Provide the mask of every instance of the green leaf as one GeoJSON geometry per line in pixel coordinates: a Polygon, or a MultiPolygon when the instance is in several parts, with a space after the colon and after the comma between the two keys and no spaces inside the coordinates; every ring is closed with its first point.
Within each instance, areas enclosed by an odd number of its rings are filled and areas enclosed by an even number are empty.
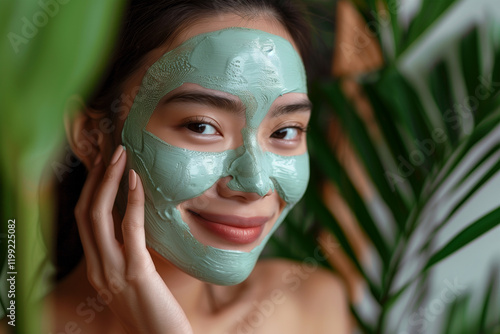
{"type": "MultiPolygon", "coordinates": [[[[9,65],[5,71],[9,85],[0,91],[0,98],[3,110],[9,110],[1,116],[3,120],[1,127],[6,126],[1,132],[9,134],[11,142],[17,144],[20,151],[25,144],[31,149],[43,149],[51,146],[54,140],[58,140],[62,134],[62,116],[66,99],[75,94],[81,96],[87,93],[92,84],[97,80],[107,59],[107,53],[111,50],[123,2],[119,0],[111,1],[87,1],[83,2],[73,1],[66,4],[55,3],[53,14],[48,14],[34,1],[35,7],[31,10],[37,13],[43,12],[48,18],[47,23],[36,30],[36,34],[25,44],[20,45],[18,52],[9,45],[3,45],[2,48],[9,65]]],[[[13,21],[16,28],[13,32],[22,35],[24,21],[20,18],[30,19],[34,13],[18,12],[13,21]]]]}
{"type": "Polygon", "coordinates": [[[356,217],[360,225],[371,238],[373,243],[379,254],[383,262],[387,263],[389,256],[389,247],[383,238],[374,220],[366,207],[366,205],[349,179],[348,175],[343,169],[334,154],[319,135],[319,131],[314,131],[314,125],[311,125],[312,131],[309,132],[308,139],[309,150],[311,158],[321,169],[325,175],[338,185],[338,188],[350,207],[352,212],[356,217]]]}
{"type": "MultiPolygon", "coordinates": [[[[380,72],[380,79],[374,87],[379,95],[385,102],[388,107],[388,111],[405,130],[405,134],[411,139],[411,143],[407,143],[409,152],[414,150],[419,143],[433,138],[431,133],[432,125],[425,111],[419,96],[414,88],[401,74],[395,67],[390,67],[380,72]]],[[[431,165],[429,159],[426,159],[422,167],[430,170],[431,165]]],[[[436,154],[436,159],[442,157],[438,154],[440,151],[439,149],[432,154],[436,154]]]]}
{"type": "Polygon", "coordinates": [[[500,206],[474,222],[460,232],[450,241],[431,257],[423,269],[425,271],[462,248],[482,235],[500,224],[500,206]]]}
{"type": "Polygon", "coordinates": [[[433,195],[461,165],[463,161],[479,142],[489,135],[493,131],[494,131],[500,121],[500,110],[498,107],[500,104],[500,100],[497,106],[497,110],[493,113],[488,113],[489,117],[484,120],[476,126],[473,132],[467,137],[463,139],[458,147],[451,154],[441,161],[441,164],[439,173],[435,178],[427,193],[423,194],[423,198],[432,198],[433,195]]]}
{"type": "Polygon", "coordinates": [[[343,126],[343,131],[349,138],[357,152],[360,159],[364,164],[366,170],[371,180],[375,185],[382,198],[388,203],[393,203],[392,211],[396,222],[402,222],[408,211],[406,204],[399,195],[398,193],[394,192],[394,188],[387,178],[380,177],[385,175],[386,170],[379,153],[376,148],[373,140],[370,136],[363,122],[358,116],[356,111],[344,95],[339,86],[339,82],[331,82],[322,87],[325,100],[330,102],[330,105],[334,112],[340,119],[343,126]]]}
{"type": "Polygon", "coordinates": [[[469,326],[467,322],[468,319],[466,315],[469,302],[470,296],[466,295],[467,296],[461,296],[458,298],[450,305],[446,321],[443,328],[442,333],[464,334],[468,334],[471,332],[467,330],[469,326]]]}
{"type": "Polygon", "coordinates": [[[405,32],[398,22],[398,10],[401,5],[401,2],[397,0],[386,0],[387,9],[390,15],[390,19],[393,38],[394,49],[396,57],[400,55],[401,50],[402,46],[401,46],[403,39],[405,36],[405,32]]]}
{"type": "Polygon", "coordinates": [[[346,254],[366,281],[372,293],[377,300],[380,296],[380,288],[374,284],[361,265],[355,253],[341,227],[339,223],[324,204],[322,200],[318,196],[318,190],[311,183],[304,197],[307,205],[325,228],[332,232],[346,254]]]}
{"type": "MultiPolygon", "coordinates": [[[[0,69],[0,76],[7,84],[1,86],[0,94],[0,183],[8,188],[1,193],[13,203],[2,202],[2,213],[10,212],[22,222],[16,232],[20,246],[17,251],[19,269],[23,274],[16,283],[17,312],[16,316],[18,332],[33,333],[39,331],[39,315],[34,306],[26,302],[29,292],[38,276],[35,271],[45,251],[40,243],[32,243],[38,237],[36,233],[39,214],[36,189],[43,169],[63,137],[63,115],[66,101],[73,95],[84,96],[99,77],[113,43],[124,0],[105,1],[94,0],[69,2],[25,0],[21,1],[3,1],[0,5],[0,32],[6,32],[0,42],[0,56],[3,65],[0,69]],[[22,42],[13,44],[6,34],[15,34],[22,42]],[[32,33],[25,33],[28,25],[32,33]]],[[[32,294],[39,295],[41,291],[32,294]]]]}
{"type": "Polygon", "coordinates": [[[433,70],[431,70],[429,77],[430,89],[433,97],[437,104],[438,108],[441,112],[440,118],[442,118],[446,127],[447,133],[451,141],[451,145],[454,146],[458,143],[459,137],[461,131],[462,119],[455,108],[455,102],[452,91],[451,77],[445,62],[441,61],[436,64],[433,70]]]}
{"type": "Polygon", "coordinates": [[[479,83],[478,78],[481,73],[479,34],[478,28],[476,26],[461,39],[460,47],[461,67],[467,89],[468,96],[477,98],[476,91],[479,83]]]}
{"type": "Polygon", "coordinates": [[[457,183],[453,185],[453,190],[458,190],[458,188],[462,186],[466,181],[470,179],[471,175],[475,173],[482,165],[494,155],[500,152],[500,143],[492,146],[480,159],[476,161],[472,167],[468,170],[466,174],[462,177],[460,179],[457,183]]]}
{"type": "Polygon", "coordinates": [[[493,84],[493,88],[494,87],[498,90],[500,86],[500,48],[497,48],[497,49],[494,55],[494,66],[492,71],[491,74],[492,75],[491,80],[493,84]]]}
{"type": "Polygon", "coordinates": [[[400,168],[403,164],[402,160],[406,159],[410,156],[410,152],[404,144],[404,140],[400,129],[399,122],[396,121],[389,111],[392,106],[386,103],[377,92],[375,88],[377,83],[366,81],[363,86],[364,91],[370,101],[375,118],[392,156],[387,158],[391,158],[397,169],[393,171],[387,169],[386,173],[393,173],[397,177],[408,181],[412,190],[412,194],[414,198],[420,193],[424,178],[426,174],[420,166],[412,166],[413,170],[403,171],[400,168]]]}
{"type": "Polygon", "coordinates": [[[432,0],[423,0],[418,14],[414,18],[410,24],[407,38],[404,45],[404,49],[407,49],[409,47],[419,38],[435,24],[446,13],[450,6],[454,4],[457,0],[442,0],[438,1],[432,0]]]}
{"type": "Polygon", "coordinates": [[[497,292],[496,296],[498,294],[499,268],[496,266],[492,268],[488,283],[486,286],[481,314],[477,332],[480,334],[486,333],[487,323],[489,310],[491,307],[494,311],[494,307],[491,302],[495,300],[490,297],[496,295],[493,293],[497,292]]]}
{"type": "Polygon", "coordinates": [[[452,210],[448,213],[446,218],[439,224],[439,228],[443,227],[447,223],[451,220],[454,216],[467,202],[473,195],[477,193],[477,191],[496,175],[500,170],[500,158],[493,166],[489,168],[487,172],[477,181],[471,189],[467,192],[462,197],[455,205],[452,210]]]}

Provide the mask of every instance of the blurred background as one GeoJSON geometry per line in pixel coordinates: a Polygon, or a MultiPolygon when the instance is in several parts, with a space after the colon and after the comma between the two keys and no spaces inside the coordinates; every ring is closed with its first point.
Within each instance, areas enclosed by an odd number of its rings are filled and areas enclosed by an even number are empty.
{"type": "MultiPolygon", "coordinates": [[[[500,260],[500,127],[500,6],[497,0],[305,0],[315,32],[313,60],[310,75],[310,97],[316,106],[307,137],[311,159],[311,182],[304,199],[289,216],[266,250],[265,256],[280,256],[324,266],[343,279],[351,304],[353,333],[500,333],[500,289],[498,281],[500,260]]],[[[9,272],[7,258],[8,220],[16,220],[16,332],[37,334],[40,318],[35,301],[50,289],[49,279],[53,272],[48,260],[53,236],[50,222],[55,220],[53,187],[79,167],[65,143],[63,115],[79,108],[102,73],[117,32],[124,1],[23,0],[0,2],[0,58],[0,139],[0,191],[2,268],[0,299],[4,313],[8,304],[6,273],[9,272]]]]}

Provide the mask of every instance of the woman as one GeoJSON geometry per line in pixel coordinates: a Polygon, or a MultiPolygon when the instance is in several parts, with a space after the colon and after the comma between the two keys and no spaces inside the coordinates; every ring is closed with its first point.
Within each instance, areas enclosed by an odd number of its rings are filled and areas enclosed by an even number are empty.
{"type": "Polygon", "coordinates": [[[284,1],[132,1],[126,16],[125,27],[108,77],[85,111],[67,120],[68,138],[74,152],[86,166],[88,174],[74,212],[85,256],[71,273],[58,284],[49,299],[53,312],[49,329],[58,333],[346,333],[348,315],[343,288],[328,272],[283,260],[256,261],[268,238],[305,191],[309,173],[305,132],[311,111],[301,58],[307,51],[304,25],[297,8],[284,1]]]}

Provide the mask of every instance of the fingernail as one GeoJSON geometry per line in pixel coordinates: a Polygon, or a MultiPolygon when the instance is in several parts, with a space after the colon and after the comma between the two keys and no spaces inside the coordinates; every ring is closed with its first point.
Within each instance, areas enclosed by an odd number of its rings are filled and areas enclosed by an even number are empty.
{"type": "Polygon", "coordinates": [[[118,161],[122,154],[124,150],[122,145],[119,145],[116,150],[112,157],[111,164],[113,165],[118,161]]]}
{"type": "Polygon", "coordinates": [[[134,190],[136,188],[137,182],[137,175],[133,169],[130,169],[129,172],[129,188],[130,190],[134,190]]]}
{"type": "Polygon", "coordinates": [[[94,163],[94,167],[95,166],[99,165],[100,161],[101,163],[102,157],[101,153],[98,153],[98,154],[95,159],[94,163]]]}

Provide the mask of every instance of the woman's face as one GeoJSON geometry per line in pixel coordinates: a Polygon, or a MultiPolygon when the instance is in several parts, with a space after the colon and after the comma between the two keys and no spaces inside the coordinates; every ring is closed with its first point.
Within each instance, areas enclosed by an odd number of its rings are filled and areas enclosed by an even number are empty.
{"type": "MultiPolygon", "coordinates": [[[[262,18],[246,20],[236,15],[224,14],[208,20],[202,20],[181,32],[169,45],[151,52],[146,59],[145,64],[125,85],[124,93],[136,99],[123,134],[130,159],[135,156],[137,162],[129,163],[141,176],[151,203],[150,212],[146,209],[146,220],[178,221],[186,225],[188,229],[178,234],[191,234],[183,243],[195,242],[219,252],[208,255],[195,251],[189,255],[205,262],[204,255],[216,257],[213,266],[224,266],[225,257],[238,262],[238,254],[251,253],[266,240],[278,221],[282,220],[285,208],[295,201],[294,176],[290,174],[291,184],[286,184],[287,172],[307,174],[296,176],[302,180],[297,193],[303,194],[304,177],[308,177],[308,168],[297,169],[295,157],[304,157],[307,151],[305,133],[310,115],[310,103],[305,92],[305,81],[294,43],[284,28],[273,20],[262,18]],[[192,75],[190,70],[172,80],[173,87],[154,81],[161,76],[170,77],[155,63],[175,59],[162,56],[167,52],[185,47],[184,42],[198,36],[205,36],[189,50],[189,67],[198,68],[202,66],[204,75],[192,75]],[[182,173],[165,175],[157,164],[165,158],[163,165],[171,164],[168,169],[179,169],[182,173]],[[231,50],[230,36],[249,40],[238,47],[243,50],[231,50]],[[219,37],[205,34],[233,27],[240,27],[254,30],[225,31],[219,37]],[[142,122],[140,114],[149,114],[142,129],[135,129],[133,125],[142,122]],[[158,100],[146,100],[152,94],[161,94],[158,100]],[[162,201],[173,203],[172,209],[162,206],[162,201]],[[153,152],[149,156],[144,147],[149,143],[153,152]],[[222,177],[210,181],[211,174],[218,174],[222,177]],[[153,70],[145,77],[145,69],[151,66],[153,70]],[[144,135],[140,131],[146,133],[146,139],[134,139],[144,135]],[[274,40],[269,34],[282,37],[274,40]],[[227,68],[225,63],[237,62],[227,68]],[[262,46],[255,45],[267,39],[262,46]],[[217,72],[221,62],[223,70],[217,72]],[[203,58],[206,52],[211,57],[203,58]]],[[[148,230],[151,235],[166,233],[166,239],[152,237],[148,242],[158,252],[172,261],[160,248],[175,241],[170,239],[172,232],[162,230],[162,222],[148,230]]],[[[194,269],[194,276],[221,284],[233,284],[242,278],[223,282],[203,273],[196,276],[198,269],[194,269]]],[[[173,263],[189,272],[190,264],[173,263]]],[[[252,268],[258,254],[254,254],[249,262],[252,268]]],[[[170,252],[178,254],[184,251],[174,249],[170,252]]]]}
{"type": "MultiPolygon", "coordinates": [[[[243,145],[242,131],[246,124],[245,107],[239,98],[228,93],[205,88],[197,84],[186,83],[165,96],[155,110],[145,129],[173,146],[195,151],[222,152],[228,150],[234,150],[243,145]]],[[[201,195],[183,202],[178,206],[184,222],[188,224],[191,232],[200,242],[217,248],[250,251],[255,248],[270,231],[286,204],[276,191],[269,190],[263,195],[253,192],[233,190],[226,185],[233,177],[227,176],[220,179],[201,195]],[[212,229],[202,217],[210,217],[214,220],[246,220],[249,225],[258,224],[253,228],[242,229],[228,227],[212,229]],[[259,221],[253,223],[249,218],[259,221]]],[[[290,93],[279,97],[275,100],[258,129],[257,136],[261,150],[287,156],[303,155],[307,150],[304,130],[307,126],[310,114],[310,107],[306,95],[302,93],[290,93]],[[293,111],[284,113],[287,108],[293,111]]]]}

